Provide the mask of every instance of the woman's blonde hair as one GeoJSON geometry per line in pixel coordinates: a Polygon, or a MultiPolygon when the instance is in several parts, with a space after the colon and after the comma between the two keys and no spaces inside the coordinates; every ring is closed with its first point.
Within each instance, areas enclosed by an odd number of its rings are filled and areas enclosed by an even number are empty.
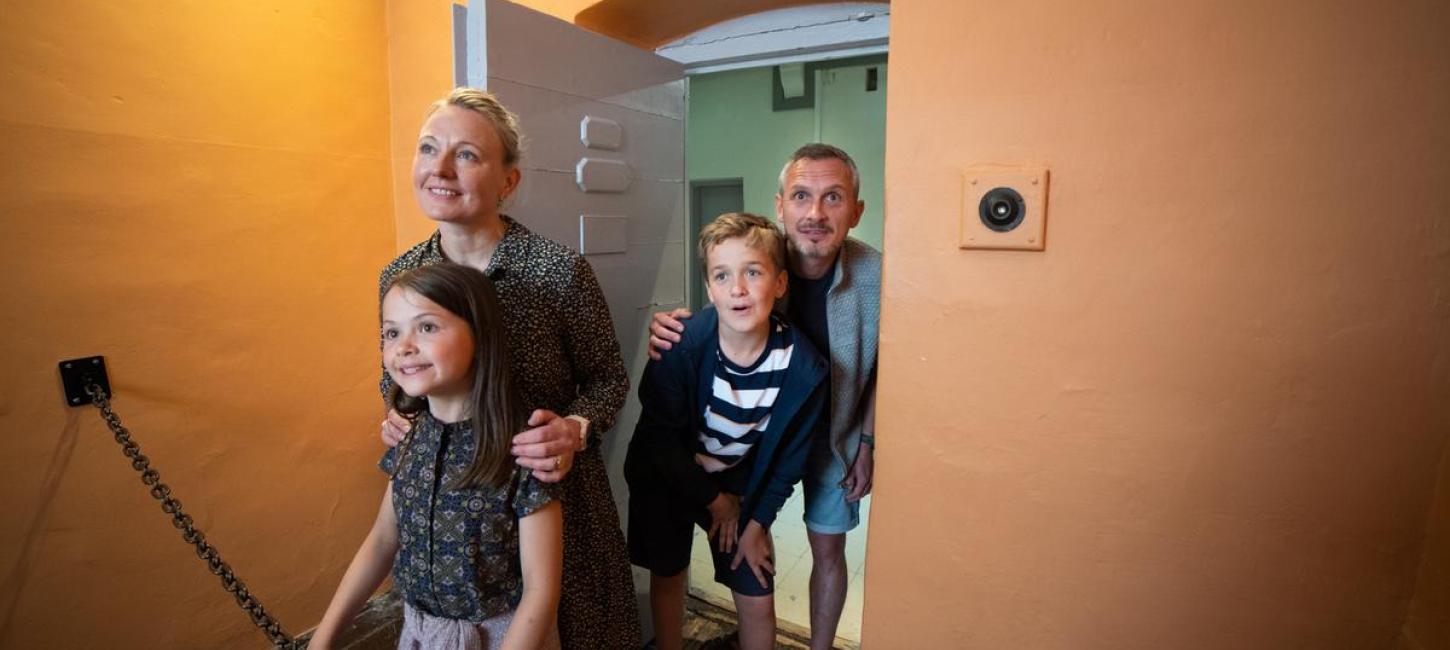
{"type": "Polygon", "coordinates": [[[457,87],[446,96],[432,103],[425,115],[425,119],[444,106],[450,105],[474,111],[484,117],[492,124],[503,146],[505,164],[515,166],[521,157],[521,136],[517,116],[501,104],[494,95],[486,91],[469,87],[457,87]]]}

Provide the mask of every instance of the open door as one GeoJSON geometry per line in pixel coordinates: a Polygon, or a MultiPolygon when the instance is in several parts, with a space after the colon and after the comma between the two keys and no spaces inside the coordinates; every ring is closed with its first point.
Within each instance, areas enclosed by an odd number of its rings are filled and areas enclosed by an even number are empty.
{"type": "MultiPolygon", "coordinates": [[[[685,304],[684,193],[685,80],[681,64],[503,0],[473,0],[468,7],[454,6],[455,76],[458,83],[487,89],[518,114],[524,134],[521,187],[505,212],[538,233],[583,252],[599,277],[633,386],[637,386],[645,358],[647,320],[652,312],[685,304]]],[[[622,469],[625,450],[638,415],[638,404],[632,392],[611,434],[605,434],[603,451],[620,514],[627,513],[622,469]]]]}

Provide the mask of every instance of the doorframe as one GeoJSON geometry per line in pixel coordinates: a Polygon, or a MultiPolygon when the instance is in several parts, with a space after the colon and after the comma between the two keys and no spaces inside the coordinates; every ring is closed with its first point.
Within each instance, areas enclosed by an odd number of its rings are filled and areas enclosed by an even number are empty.
{"type": "Polygon", "coordinates": [[[743,206],[744,190],[744,177],[727,177],[697,180],[688,180],[688,205],[685,228],[686,268],[689,275],[685,284],[686,292],[685,301],[687,306],[693,310],[700,308],[707,302],[704,290],[697,241],[699,231],[706,220],[718,215],[700,215],[699,191],[706,188],[717,187],[739,187],[743,206]]]}
{"type": "Polygon", "coordinates": [[[680,62],[685,66],[687,75],[883,53],[888,50],[890,11],[890,2],[830,2],[772,9],[715,23],[655,48],[657,54],[680,62]]]}

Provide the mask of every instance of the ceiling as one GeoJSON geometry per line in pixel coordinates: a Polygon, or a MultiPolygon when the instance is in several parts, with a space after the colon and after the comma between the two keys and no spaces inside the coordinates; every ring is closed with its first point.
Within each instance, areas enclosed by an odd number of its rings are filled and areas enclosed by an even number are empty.
{"type": "Polygon", "coordinates": [[[651,50],[697,30],[728,19],[774,9],[811,4],[825,4],[817,0],[537,0],[514,0],[520,4],[573,22],[581,27],[651,50]]]}

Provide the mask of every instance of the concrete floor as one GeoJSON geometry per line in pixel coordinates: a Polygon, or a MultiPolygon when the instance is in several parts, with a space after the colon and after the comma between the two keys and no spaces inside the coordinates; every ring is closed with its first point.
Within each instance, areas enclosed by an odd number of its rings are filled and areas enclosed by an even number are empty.
{"type": "MultiPolygon", "coordinates": [[[[401,603],[395,592],[389,592],[373,599],[351,628],[344,632],[337,645],[342,650],[392,650],[397,647],[402,618],[401,603]]],[[[737,624],[734,612],[691,596],[687,602],[687,610],[684,630],[685,650],[727,650],[737,647],[734,636],[737,624]]],[[[808,640],[803,630],[782,630],[777,637],[777,650],[803,650],[808,648],[808,640]]],[[[310,634],[304,634],[300,640],[305,643],[310,634]]]]}
{"type": "MultiPolygon", "coordinates": [[[[804,648],[809,635],[808,587],[811,564],[810,551],[802,518],[803,498],[798,488],[782,509],[772,530],[777,555],[776,600],[779,633],[777,647],[785,649],[804,648]]],[[[686,627],[687,649],[711,650],[734,647],[729,640],[735,628],[735,619],[729,590],[713,582],[713,569],[704,532],[697,529],[690,573],[690,591],[686,627]]],[[[871,503],[869,496],[861,506],[861,526],[847,534],[846,555],[850,578],[845,606],[837,633],[836,647],[849,649],[859,647],[867,524],[871,503]]],[[[396,647],[401,620],[401,603],[389,592],[373,600],[339,646],[348,650],[386,650],[396,647]]],[[[646,640],[651,636],[646,595],[648,580],[647,573],[635,567],[634,573],[646,640]]]]}
{"type": "MultiPolygon", "coordinates": [[[[809,629],[809,582],[811,559],[803,518],[803,493],[798,487],[782,509],[772,529],[777,556],[776,595],[777,617],[781,628],[809,629]]],[[[869,495],[861,504],[861,525],[847,535],[846,553],[848,569],[851,575],[845,605],[837,632],[837,645],[844,647],[859,646],[860,638],[867,522],[869,518],[870,500],[869,495]]],[[[690,573],[690,593],[716,605],[732,607],[729,589],[714,582],[712,561],[709,554],[706,532],[697,528],[693,546],[690,573]]]]}

